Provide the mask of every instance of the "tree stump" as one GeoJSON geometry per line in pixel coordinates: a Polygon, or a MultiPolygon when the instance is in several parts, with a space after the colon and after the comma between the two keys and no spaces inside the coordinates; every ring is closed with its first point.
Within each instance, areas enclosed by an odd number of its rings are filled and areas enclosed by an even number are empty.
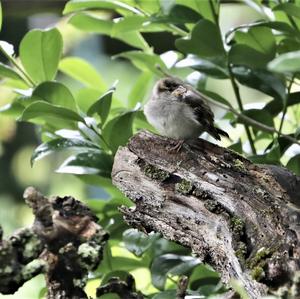
{"type": "Polygon", "coordinates": [[[115,158],[112,174],[114,184],[136,204],[134,208],[121,207],[125,221],[130,225],[148,232],[153,231],[160,232],[165,238],[179,243],[190,248],[202,261],[210,264],[221,273],[223,282],[227,283],[233,278],[241,282],[251,298],[259,298],[269,293],[285,297],[300,298],[300,264],[299,260],[300,250],[299,242],[300,226],[300,178],[277,166],[256,165],[234,152],[201,139],[185,144],[179,152],[169,152],[176,142],[173,140],[142,131],[131,138],[127,146],[119,148],[115,158]]]}

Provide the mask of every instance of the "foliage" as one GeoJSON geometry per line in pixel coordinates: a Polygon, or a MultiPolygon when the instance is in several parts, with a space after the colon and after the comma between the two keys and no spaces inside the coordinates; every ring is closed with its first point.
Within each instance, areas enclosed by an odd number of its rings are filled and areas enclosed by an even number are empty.
{"type": "Polygon", "coordinates": [[[125,144],[137,129],[149,127],[141,111],[141,104],[147,94],[149,84],[166,73],[175,75],[179,69],[184,69],[188,80],[211,101],[217,103],[230,111],[224,117],[234,127],[244,123],[245,132],[233,141],[231,147],[247,156],[254,161],[286,165],[290,169],[300,175],[300,155],[287,150],[300,139],[299,115],[299,92],[295,91],[300,78],[300,5],[281,1],[263,1],[250,0],[245,2],[260,14],[259,21],[239,26],[222,35],[219,22],[219,16],[222,6],[218,0],[198,1],[172,0],[168,1],[128,0],[119,1],[105,0],[72,0],[67,3],[63,12],[70,24],[83,31],[106,35],[132,46],[132,50],[117,54],[114,58],[129,60],[140,72],[139,78],[133,85],[128,99],[117,99],[114,93],[117,85],[107,88],[101,74],[85,60],[77,57],[62,57],[63,39],[58,29],[32,30],[24,36],[19,49],[20,57],[16,59],[12,46],[5,42],[0,42],[0,50],[9,63],[0,63],[0,76],[5,79],[0,84],[11,88],[15,93],[14,101],[0,109],[0,113],[10,115],[21,121],[28,121],[40,126],[43,143],[33,152],[31,163],[59,150],[71,150],[72,154],[62,164],[57,171],[76,175],[86,182],[99,185],[111,195],[108,201],[89,201],[90,206],[100,217],[102,223],[111,234],[103,263],[93,275],[105,281],[117,271],[129,272],[141,268],[148,268],[151,272],[153,286],[147,289],[154,298],[174,298],[175,283],[179,275],[190,275],[189,288],[191,294],[208,296],[222,291],[217,274],[189,255],[186,249],[168,242],[156,235],[147,236],[125,226],[117,209],[121,204],[131,204],[111,185],[110,174],[114,155],[119,146],[125,144]],[[148,32],[162,33],[167,32],[176,40],[168,52],[158,55],[153,47],[145,38],[148,32]],[[269,96],[262,109],[247,109],[240,92],[242,85],[269,96]],[[208,90],[206,82],[210,78],[222,80],[234,91],[235,99],[226,99],[215,91],[208,90]],[[74,91],[59,81],[58,71],[82,83],[82,93],[88,97],[84,100],[74,96],[74,91]],[[113,256],[113,249],[124,245],[131,253],[127,257],[113,256]],[[98,11],[113,12],[113,14],[99,14],[98,11]],[[250,124],[243,115],[255,121],[250,124]],[[283,130],[291,139],[282,135],[283,130]]]}

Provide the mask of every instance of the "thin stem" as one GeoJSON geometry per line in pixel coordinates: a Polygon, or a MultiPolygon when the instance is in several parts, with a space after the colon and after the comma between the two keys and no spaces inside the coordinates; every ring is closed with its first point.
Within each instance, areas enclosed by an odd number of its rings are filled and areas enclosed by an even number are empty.
{"type": "Polygon", "coordinates": [[[33,81],[19,65],[15,60],[14,58],[7,54],[5,50],[0,46],[0,50],[3,54],[8,60],[9,61],[17,68],[24,77],[25,78],[21,78],[32,87],[36,86],[35,85],[35,83],[33,81]]]}
{"type": "Polygon", "coordinates": [[[284,134],[283,134],[274,128],[266,125],[255,120],[245,115],[240,113],[232,107],[231,106],[229,107],[221,103],[216,101],[208,96],[198,91],[196,91],[199,95],[200,97],[216,106],[232,113],[245,122],[249,125],[266,132],[274,134],[275,133],[279,134],[282,137],[296,144],[300,145],[300,142],[296,139],[288,135],[284,134]]]}
{"type": "MultiPolygon", "coordinates": [[[[299,28],[297,24],[293,18],[293,17],[289,15],[286,13],[285,14],[293,27],[295,27],[293,28],[299,32],[299,28]]],[[[282,2],[283,1],[279,0],[279,3],[282,4],[282,2]]]]}
{"type": "Polygon", "coordinates": [[[214,3],[213,5],[213,0],[209,0],[210,7],[214,20],[216,25],[218,25],[219,21],[219,17],[217,12],[215,10],[214,3]]]}
{"type": "MultiPolygon", "coordinates": [[[[233,74],[231,70],[231,66],[229,64],[228,67],[231,84],[233,88],[238,105],[241,112],[245,111],[244,110],[241,97],[240,95],[239,88],[236,82],[235,81],[233,74]]],[[[256,149],[254,143],[249,127],[245,124],[244,125],[245,129],[250,145],[252,152],[252,153],[256,155],[256,149]]]]}
{"type": "MultiPolygon", "coordinates": [[[[284,121],[287,110],[287,102],[288,98],[290,95],[291,88],[293,84],[294,78],[294,74],[290,82],[289,83],[287,95],[287,99],[284,102],[284,106],[282,115],[278,132],[281,133],[282,131],[284,121]]],[[[281,135],[278,135],[278,139],[280,136],[281,135]]]]}

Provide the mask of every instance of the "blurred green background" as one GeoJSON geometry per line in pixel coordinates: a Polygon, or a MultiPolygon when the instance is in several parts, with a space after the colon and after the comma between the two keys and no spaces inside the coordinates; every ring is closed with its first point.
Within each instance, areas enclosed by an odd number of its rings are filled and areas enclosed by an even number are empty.
{"type": "MultiPolygon", "coordinates": [[[[27,123],[16,123],[12,118],[0,115],[0,222],[3,227],[5,236],[11,234],[15,229],[31,224],[33,218],[31,212],[23,203],[22,196],[24,189],[31,185],[36,187],[46,195],[71,195],[81,200],[104,198],[103,190],[83,183],[75,177],[70,175],[55,173],[55,169],[66,156],[57,153],[39,161],[31,169],[30,160],[33,149],[40,143],[39,136],[39,128],[27,123]]],[[[0,39],[13,44],[17,54],[20,40],[31,28],[44,28],[59,21],[59,28],[63,36],[65,47],[64,52],[69,55],[85,58],[101,73],[109,87],[118,78],[122,78],[117,87],[117,98],[123,101],[127,101],[127,96],[134,83],[139,72],[128,62],[119,60],[112,60],[111,56],[122,51],[131,49],[128,45],[116,40],[103,36],[88,34],[78,31],[66,23],[61,13],[66,2],[62,0],[50,1],[43,0],[29,1],[21,1],[9,0],[2,1],[3,11],[3,26],[0,39]]],[[[229,3],[222,6],[220,18],[223,33],[240,24],[257,20],[259,16],[256,11],[242,4],[229,3]]],[[[16,298],[29,299],[38,298],[37,293],[44,285],[43,278],[39,276],[24,285],[15,295],[7,296],[0,296],[0,298],[16,298]]],[[[163,53],[173,48],[174,37],[168,33],[146,34],[146,38],[154,45],[157,53],[163,53]]],[[[221,80],[209,79],[207,89],[216,90],[226,98],[230,99],[233,95],[232,90],[224,87],[228,83],[221,80]]],[[[268,100],[267,96],[253,90],[243,87],[241,91],[244,99],[251,101],[255,98],[257,103],[268,100]]],[[[9,90],[1,86],[0,95],[0,107],[9,102],[12,96],[9,90]]],[[[79,83],[67,78],[60,74],[61,78],[67,86],[72,86],[72,90],[80,89],[79,83]]],[[[234,129],[229,127],[231,136],[238,136],[243,128],[239,125],[234,129]]],[[[144,275],[150,275],[145,272],[139,274],[143,281],[144,275]]],[[[1,57],[1,61],[5,62],[5,58],[1,57]]],[[[230,141],[224,141],[226,145],[230,141]]]]}

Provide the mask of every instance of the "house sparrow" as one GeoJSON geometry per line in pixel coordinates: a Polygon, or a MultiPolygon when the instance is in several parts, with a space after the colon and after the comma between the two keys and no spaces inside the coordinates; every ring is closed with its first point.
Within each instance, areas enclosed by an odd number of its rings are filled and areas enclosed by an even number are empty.
{"type": "Polygon", "coordinates": [[[201,94],[188,84],[177,78],[167,77],[158,81],[155,85],[151,97],[144,107],[144,113],[148,121],[161,135],[179,140],[178,146],[180,148],[183,142],[188,139],[198,138],[200,134],[205,131],[218,140],[220,140],[220,134],[229,138],[228,133],[214,126],[214,115],[213,113],[201,94]]]}

